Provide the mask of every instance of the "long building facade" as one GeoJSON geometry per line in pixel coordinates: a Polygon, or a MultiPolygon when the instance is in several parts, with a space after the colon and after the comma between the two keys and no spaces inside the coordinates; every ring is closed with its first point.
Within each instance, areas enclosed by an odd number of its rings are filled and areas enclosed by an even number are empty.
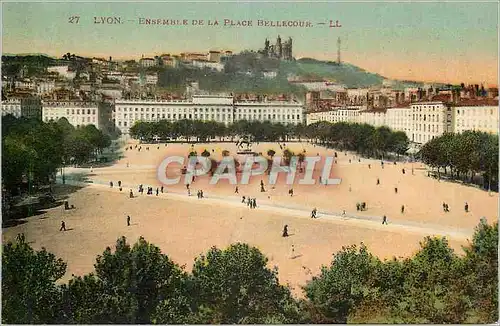
{"type": "Polygon", "coordinates": [[[386,108],[376,108],[358,107],[352,108],[339,106],[307,113],[306,121],[308,125],[321,121],[326,121],[332,123],[340,122],[365,123],[377,127],[386,126],[393,130],[405,132],[409,140],[416,145],[421,145],[447,132],[460,133],[467,130],[474,130],[486,132],[492,134],[498,134],[499,126],[499,114],[498,99],[478,99],[460,101],[453,103],[441,101],[422,101],[386,108]]]}
{"type": "Polygon", "coordinates": [[[294,101],[290,102],[280,101],[236,101],[233,96],[209,95],[193,95],[191,99],[187,100],[170,100],[166,101],[152,100],[115,100],[115,126],[124,134],[129,134],[129,129],[138,121],[144,121],[148,122],[164,120],[171,121],[176,121],[184,119],[207,121],[214,121],[228,125],[240,120],[255,121],[269,121],[274,123],[293,124],[304,123],[304,114],[303,105],[299,102],[294,101]]]}

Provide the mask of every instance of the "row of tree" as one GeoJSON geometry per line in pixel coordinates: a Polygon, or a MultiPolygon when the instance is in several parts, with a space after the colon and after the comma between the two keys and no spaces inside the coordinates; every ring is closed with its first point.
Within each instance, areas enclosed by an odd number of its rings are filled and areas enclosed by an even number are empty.
{"type": "Polygon", "coordinates": [[[487,133],[475,131],[467,131],[458,134],[452,133],[447,133],[433,139],[425,144],[420,151],[421,159],[428,165],[438,170],[439,174],[442,168],[446,175],[449,171],[453,178],[459,178],[463,177],[469,179],[468,181],[472,182],[477,173],[481,173],[485,182],[485,188],[497,188],[499,168],[499,143],[498,135],[492,135],[487,133]]]}
{"type": "Polygon", "coordinates": [[[194,140],[202,142],[218,137],[230,136],[231,138],[249,135],[252,141],[268,141],[272,142],[306,138],[330,146],[344,150],[356,151],[362,155],[373,156],[380,156],[388,153],[405,154],[408,149],[409,141],[405,133],[399,131],[395,132],[386,127],[376,127],[366,124],[347,123],[343,122],[338,123],[320,122],[312,124],[306,126],[302,124],[295,125],[291,124],[287,125],[277,123],[241,120],[227,126],[225,124],[212,121],[204,122],[184,119],[179,121],[171,122],[164,120],[157,122],[138,122],[131,127],[130,132],[133,137],[148,140],[156,136],[164,139],[171,138],[183,137],[189,141],[194,140]]]}
{"type": "Polygon", "coordinates": [[[312,278],[303,288],[305,298],[299,300],[293,296],[289,287],[280,283],[277,268],[269,269],[267,258],[256,248],[240,243],[234,244],[223,250],[213,247],[207,253],[196,258],[191,272],[176,264],[157,247],[142,238],[131,247],[124,237],[117,240],[115,251],[108,247],[96,260],[94,273],[83,276],[75,276],[67,283],[56,282],[65,274],[67,264],[45,250],[35,251],[21,239],[13,243],[4,244],[2,258],[2,322],[12,324],[65,324],[137,324],[151,323],[172,324],[223,324],[340,323],[492,323],[498,320],[498,224],[490,225],[483,221],[477,227],[472,241],[459,257],[444,238],[425,238],[419,251],[412,257],[382,261],[370,253],[364,245],[344,247],[334,255],[330,265],[322,267],[320,274],[312,278]]]}
{"type": "Polygon", "coordinates": [[[7,194],[14,195],[18,194],[19,190],[25,189],[29,185],[47,185],[58,169],[64,164],[74,163],[76,164],[85,163],[92,159],[95,159],[102,150],[111,144],[110,137],[100,131],[93,125],[75,128],[64,118],[56,122],[43,122],[36,119],[16,118],[10,114],[2,118],[2,185],[7,194]]]}

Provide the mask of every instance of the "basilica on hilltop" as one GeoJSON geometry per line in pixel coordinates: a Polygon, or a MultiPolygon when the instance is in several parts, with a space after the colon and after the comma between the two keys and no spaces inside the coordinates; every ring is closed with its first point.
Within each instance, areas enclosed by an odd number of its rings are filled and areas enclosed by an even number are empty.
{"type": "Polygon", "coordinates": [[[273,46],[266,37],[264,49],[263,48],[260,52],[264,57],[277,58],[282,60],[293,61],[292,44],[292,40],[291,36],[287,41],[282,42],[281,37],[278,35],[276,42],[273,46]]]}

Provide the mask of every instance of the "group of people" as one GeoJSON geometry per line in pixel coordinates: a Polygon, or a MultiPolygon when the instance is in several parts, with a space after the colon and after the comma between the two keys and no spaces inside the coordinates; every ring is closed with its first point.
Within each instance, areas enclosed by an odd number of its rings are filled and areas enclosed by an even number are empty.
{"type": "Polygon", "coordinates": [[[242,196],[242,203],[246,203],[249,208],[254,209],[257,207],[256,200],[256,198],[252,198],[244,196],[242,196]]]}

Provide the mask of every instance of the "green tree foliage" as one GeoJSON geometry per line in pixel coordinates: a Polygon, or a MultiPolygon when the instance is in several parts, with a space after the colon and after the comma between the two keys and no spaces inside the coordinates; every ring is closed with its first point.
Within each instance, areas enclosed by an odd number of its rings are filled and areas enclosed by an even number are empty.
{"type": "Polygon", "coordinates": [[[197,258],[193,267],[193,281],[195,285],[194,297],[198,300],[199,309],[197,314],[198,322],[205,323],[223,323],[227,324],[238,323],[250,324],[255,323],[264,323],[272,320],[279,323],[294,323],[298,317],[298,309],[287,287],[279,284],[276,270],[271,270],[266,267],[268,260],[258,249],[244,244],[238,243],[230,246],[225,250],[221,250],[214,247],[208,253],[197,258]]]}
{"type": "Polygon", "coordinates": [[[137,323],[141,324],[154,322],[165,323],[178,323],[183,322],[190,311],[190,302],[186,292],[187,274],[165,255],[161,253],[159,248],[149,243],[142,238],[132,247],[126,243],[126,239],[122,237],[117,241],[114,253],[109,246],[102,255],[98,256],[95,266],[95,273],[84,277],[77,277],[71,280],[65,289],[66,297],[66,303],[71,322],[78,323],[137,323]]]}
{"type": "Polygon", "coordinates": [[[74,277],[66,284],[59,286],[55,283],[65,272],[66,264],[44,250],[36,252],[24,242],[3,244],[2,267],[2,322],[7,323],[75,323],[79,324],[100,323],[165,323],[169,324],[186,323],[377,323],[492,323],[498,319],[498,224],[489,225],[483,220],[476,228],[472,241],[464,249],[465,255],[456,255],[445,238],[426,237],[420,244],[421,248],[411,257],[381,261],[370,253],[366,246],[349,246],[334,254],[330,265],[322,267],[321,272],[304,285],[305,298],[300,300],[293,299],[288,287],[280,284],[276,267],[272,270],[267,267],[268,259],[256,248],[240,243],[234,244],[223,250],[214,247],[196,259],[191,274],[186,273],[155,246],[141,238],[131,247],[123,237],[118,239],[114,253],[109,247],[97,259],[94,272],[88,275],[74,277]]]}
{"type": "Polygon", "coordinates": [[[18,324],[64,323],[60,313],[61,293],[56,283],[65,273],[67,264],[44,249],[37,251],[33,250],[26,242],[20,242],[4,244],[2,255],[2,323],[18,324]]]}
{"type": "Polygon", "coordinates": [[[484,188],[490,188],[492,184],[498,184],[498,136],[476,131],[467,131],[457,134],[447,133],[428,142],[422,147],[419,154],[423,161],[430,166],[438,169],[444,169],[445,174],[449,168],[452,176],[457,178],[470,176],[470,179],[464,181],[471,181],[476,173],[481,173],[485,181],[484,188]]]}
{"type": "Polygon", "coordinates": [[[370,254],[365,246],[361,245],[359,249],[355,246],[345,247],[338,253],[334,255],[330,268],[323,266],[320,275],[308,282],[304,289],[306,296],[310,301],[322,315],[324,319],[317,322],[326,323],[346,323],[350,314],[357,307],[369,296],[372,295],[374,279],[377,269],[380,264],[379,260],[370,254]]]}
{"type": "Polygon", "coordinates": [[[467,293],[471,298],[472,308],[474,312],[474,317],[468,322],[485,323],[493,323],[498,320],[498,222],[492,225],[488,225],[485,220],[481,220],[480,224],[476,227],[472,242],[464,250],[466,254],[464,258],[464,268],[463,275],[466,275],[466,282],[463,282],[467,288],[467,293]]]}

